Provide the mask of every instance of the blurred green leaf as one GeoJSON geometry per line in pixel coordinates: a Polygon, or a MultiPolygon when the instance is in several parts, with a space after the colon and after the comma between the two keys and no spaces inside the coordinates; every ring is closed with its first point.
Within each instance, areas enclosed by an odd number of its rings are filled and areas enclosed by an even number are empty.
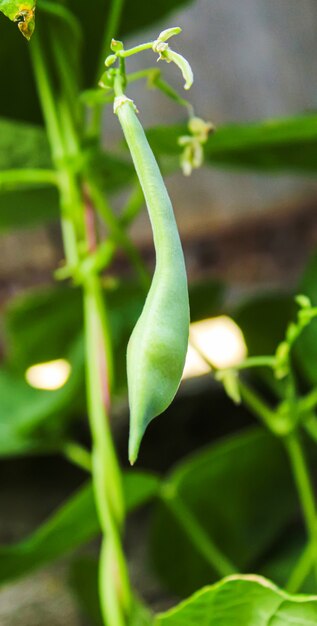
{"type": "Polygon", "coordinates": [[[86,151],[87,168],[91,171],[96,181],[99,183],[100,187],[108,192],[113,192],[121,189],[135,179],[135,171],[131,162],[130,161],[105,151],[101,151],[98,147],[94,146],[90,147],[88,144],[86,151]]]}
{"type": "Polygon", "coordinates": [[[25,123],[12,121],[8,119],[0,119],[0,169],[3,170],[18,168],[47,168],[51,167],[50,151],[45,131],[40,127],[25,123]]]}
{"type": "Polygon", "coordinates": [[[214,316],[215,314],[219,313],[219,309],[223,302],[225,291],[225,285],[218,281],[209,279],[191,283],[189,286],[190,312],[191,316],[191,321],[193,322],[214,316]]]}
{"type": "MultiPolygon", "coordinates": [[[[168,481],[205,531],[224,554],[241,570],[251,569],[269,548],[289,522],[297,507],[297,501],[287,460],[281,444],[266,432],[256,429],[233,436],[202,451],[182,462],[170,476],[168,481]]],[[[152,555],[155,568],[164,584],[173,592],[183,596],[217,579],[217,574],[192,544],[164,502],[158,503],[153,522],[152,543],[152,555]]]]}
{"type": "MultiPolygon", "coordinates": [[[[0,189],[0,231],[5,231],[14,228],[29,227],[58,218],[58,195],[56,189],[49,186],[44,186],[33,188],[28,187],[11,190],[0,189]]],[[[45,133],[40,127],[4,119],[0,119],[0,169],[4,170],[24,168],[47,168],[51,167],[50,151],[45,133]]]]}
{"type": "MultiPolygon", "coordinates": [[[[56,559],[88,542],[99,533],[99,525],[95,507],[93,489],[89,482],[74,495],[28,538],[12,546],[0,548],[0,585],[19,577],[56,559]]],[[[156,495],[159,484],[159,479],[151,474],[135,471],[124,473],[123,484],[127,511],[131,511],[152,499],[156,495]]]]}
{"type": "Polygon", "coordinates": [[[289,294],[277,293],[276,292],[258,294],[242,302],[231,314],[243,333],[247,347],[250,356],[273,355],[278,345],[283,339],[285,335],[287,325],[292,319],[296,311],[296,307],[293,296],[289,294]]]}
{"type": "Polygon", "coordinates": [[[292,596],[279,589],[269,581],[259,576],[254,575],[244,576],[238,575],[223,580],[213,586],[200,590],[193,596],[174,608],[158,616],[155,621],[155,626],[196,626],[201,623],[210,626],[258,626],[299,626],[314,626],[317,621],[317,596],[292,596]]]}
{"type": "Polygon", "coordinates": [[[8,359],[12,368],[23,373],[27,367],[34,364],[67,357],[70,345],[81,332],[83,325],[82,300],[81,290],[73,287],[57,286],[35,289],[12,300],[7,307],[4,320],[8,359]]]}
{"type": "MultiPolygon", "coordinates": [[[[302,116],[283,119],[275,119],[246,124],[231,124],[220,127],[209,138],[205,147],[206,164],[214,165],[223,169],[230,168],[270,171],[280,173],[291,171],[301,174],[315,173],[317,166],[317,117],[314,113],[302,116]]],[[[150,142],[154,150],[160,155],[180,155],[181,149],[178,143],[178,137],[187,132],[185,124],[172,127],[160,127],[149,129],[147,133],[150,142]]]]}
{"type": "Polygon", "coordinates": [[[82,391],[84,387],[84,357],[82,341],[77,339],[72,346],[67,356],[71,366],[71,373],[69,379],[63,387],[54,391],[41,390],[33,388],[26,382],[22,373],[17,375],[4,368],[0,369],[0,393],[1,397],[0,410],[0,457],[54,449],[59,445],[61,438],[67,427],[68,422],[64,419],[68,415],[73,415],[78,405],[82,400],[82,391]]]}
{"type": "Polygon", "coordinates": [[[38,187],[34,188],[28,188],[9,191],[0,191],[0,232],[4,232],[15,229],[26,228],[30,228],[40,224],[54,221],[58,219],[59,215],[59,203],[57,190],[52,187],[38,187]]]}

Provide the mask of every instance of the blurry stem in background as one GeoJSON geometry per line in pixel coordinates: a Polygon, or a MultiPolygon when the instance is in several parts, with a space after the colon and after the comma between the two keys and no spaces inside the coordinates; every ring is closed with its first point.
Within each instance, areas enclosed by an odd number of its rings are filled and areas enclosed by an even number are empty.
{"type": "MultiPolygon", "coordinates": [[[[256,392],[249,387],[245,382],[238,379],[237,383],[241,397],[246,405],[268,428],[272,434],[281,438],[285,446],[289,458],[309,540],[307,547],[290,577],[289,588],[292,592],[299,589],[296,585],[300,586],[313,566],[317,583],[317,515],[313,488],[300,437],[299,428],[298,409],[307,409],[315,405],[317,393],[315,389],[303,399],[297,402],[296,395],[296,389],[292,373],[290,372],[287,394],[288,417],[282,416],[282,423],[279,412],[268,407],[256,392]]],[[[259,364],[271,366],[270,357],[253,357],[249,359],[251,366],[259,364]]],[[[198,352],[209,366],[212,372],[214,369],[213,364],[206,358],[203,352],[198,352]]],[[[317,429],[313,423],[314,435],[317,429]]],[[[242,365],[246,366],[248,359],[242,365]]]]}
{"type": "Polygon", "coordinates": [[[90,178],[88,178],[87,185],[92,200],[97,210],[103,219],[110,232],[110,234],[117,244],[123,248],[135,269],[142,285],[147,289],[150,283],[150,278],[142,259],[137,249],[127,235],[124,228],[120,225],[120,220],[117,219],[108,203],[106,198],[95,182],[90,178]]]}
{"type": "Polygon", "coordinates": [[[169,509],[181,527],[203,558],[220,577],[224,577],[238,572],[238,570],[230,560],[219,549],[214,543],[210,535],[206,533],[204,529],[180,496],[173,486],[165,485],[161,492],[161,497],[163,501],[169,509]]]}
{"type": "Polygon", "coordinates": [[[122,12],[125,0],[112,0],[111,3],[108,17],[102,42],[102,49],[101,47],[99,62],[97,70],[96,83],[98,81],[104,69],[104,62],[110,50],[111,39],[117,37],[121,19],[122,12]]]}
{"type": "Polygon", "coordinates": [[[62,212],[61,219],[62,233],[67,266],[75,267],[78,263],[77,238],[73,220],[71,214],[73,207],[71,204],[71,197],[72,177],[66,166],[65,159],[66,148],[63,139],[58,116],[56,109],[52,87],[49,79],[45,62],[44,50],[41,45],[39,34],[35,33],[30,44],[31,58],[37,87],[47,131],[52,154],[52,158],[56,168],[59,173],[61,206],[62,212]]]}
{"type": "MultiPolygon", "coordinates": [[[[109,421],[110,393],[112,378],[112,350],[101,280],[92,267],[83,280],[88,411],[93,443],[91,460],[77,444],[69,444],[64,451],[68,458],[87,469],[91,462],[97,511],[103,536],[99,570],[99,583],[100,599],[104,621],[107,626],[127,626],[131,603],[131,592],[127,568],[121,542],[125,514],[120,471],[112,439],[109,421]]],[[[77,169],[80,158],[80,146],[68,100],[63,93],[63,79],[60,85],[62,92],[57,98],[53,90],[45,63],[45,52],[37,32],[31,45],[31,52],[34,70],[52,152],[53,161],[58,173],[62,219],[62,232],[67,266],[77,268],[84,244],[89,253],[95,249],[96,239],[92,200],[87,187],[82,191],[79,173],[77,169]]],[[[52,52],[58,69],[59,65],[55,46],[52,52]]],[[[46,44],[53,43],[51,38],[46,44]]]]}
{"type": "Polygon", "coordinates": [[[306,460],[298,432],[295,431],[284,438],[284,443],[288,453],[298,493],[300,500],[307,531],[309,538],[309,543],[307,549],[310,554],[311,564],[314,568],[316,581],[317,583],[317,523],[316,508],[313,489],[306,460]]]}
{"type": "Polygon", "coordinates": [[[14,169],[10,170],[5,170],[0,172],[0,190],[9,190],[23,187],[32,186],[30,187],[38,186],[42,187],[46,185],[52,185],[58,187],[59,185],[59,179],[58,174],[55,170],[47,169],[14,169]]]}
{"type": "Polygon", "coordinates": [[[124,506],[120,471],[113,445],[107,411],[104,400],[103,362],[107,350],[106,343],[110,335],[105,336],[104,329],[100,319],[100,279],[93,275],[87,279],[84,288],[85,334],[86,343],[88,411],[93,441],[92,463],[93,471],[93,479],[97,509],[103,536],[99,567],[99,589],[102,611],[105,623],[109,626],[125,626],[130,611],[131,601],[131,595],[128,575],[121,542],[121,535],[124,519],[124,506]]]}
{"type": "MultiPolygon", "coordinates": [[[[95,76],[95,81],[97,84],[105,68],[104,62],[110,50],[110,44],[113,37],[117,37],[121,19],[122,12],[125,0],[111,0],[109,12],[102,41],[102,44],[98,61],[96,77],[95,76]]],[[[99,104],[95,104],[92,110],[92,116],[89,133],[99,142],[100,141],[102,125],[102,118],[103,106],[99,104]]]]}
{"type": "Polygon", "coordinates": [[[144,204],[144,197],[143,192],[140,185],[138,181],[137,181],[123,209],[119,219],[121,226],[125,229],[127,229],[137,216],[140,212],[144,204]]]}
{"type": "Polygon", "coordinates": [[[241,397],[245,404],[257,418],[259,418],[268,428],[271,431],[276,435],[277,424],[276,415],[266,404],[259,395],[259,394],[252,389],[243,381],[239,378],[238,384],[241,397]]]}
{"type": "Polygon", "coordinates": [[[312,568],[313,564],[313,558],[312,549],[309,543],[304,550],[292,572],[290,577],[285,587],[289,593],[297,593],[301,588],[312,568]]]}
{"type": "Polygon", "coordinates": [[[79,444],[73,441],[69,441],[62,447],[61,451],[65,458],[85,471],[90,473],[92,469],[91,455],[89,451],[79,444]]]}

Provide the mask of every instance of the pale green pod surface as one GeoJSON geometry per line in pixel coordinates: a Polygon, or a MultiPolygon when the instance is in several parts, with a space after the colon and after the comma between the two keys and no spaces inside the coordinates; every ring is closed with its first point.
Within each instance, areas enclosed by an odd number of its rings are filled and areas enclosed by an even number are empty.
{"type": "Polygon", "coordinates": [[[183,371],[187,351],[189,330],[189,308],[187,279],[183,253],[171,202],[157,164],[142,127],[138,119],[132,101],[124,101],[117,109],[117,114],[130,150],[135,167],[145,198],[152,226],[156,256],[156,266],[151,286],[147,296],[143,310],[129,341],[127,355],[127,366],[130,414],[129,458],[131,463],[135,463],[143,434],[150,421],[164,411],[171,403],[178,389],[183,371]]]}

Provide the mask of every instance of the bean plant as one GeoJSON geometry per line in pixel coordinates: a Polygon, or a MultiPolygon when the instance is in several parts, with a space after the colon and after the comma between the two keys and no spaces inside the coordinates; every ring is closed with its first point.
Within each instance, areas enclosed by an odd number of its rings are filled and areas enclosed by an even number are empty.
{"type": "MultiPolygon", "coordinates": [[[[50,394],[33,391],[4,368],[1,381],[4,398],[21,397],[20,417],[3,425],[3,455],[59,452],[93,478],[29,538],[0,550],[0,580],[5,583],[87,543],[94,536],[102,534],[97,575],[98,593],[88,605],[91,623],[109,626],[192,626],[200,624],[219,626],[257,626],[317,623],[317,600],[315,595],[293,595],[302,590],[315,593],[317,580],[317,512],[310,464],[316,457],[314,445],[303,445],[317,439],[315,365],[309,366],[309,353],[314,361],[317,343],[314,339],[317,297],[306,277],[317,272],[314,263],[308,271],[295,302],[287,299],[284,337],[278,332],[267,355],[252,344],[249,323],[243,329],[243,312],[232,312],[244,331],[250,355],[234,367],[220,370],[201,352],[215,384],[220,384],[235,405],[241,404],[260,421],[262,428],[248,430],[215,445],[184,461],[164,479],[136,468],[123,472],[114,444],[110,418],[117,389],[118,367],[112,305],[113,287],[109,271],[119,249],[128,257],[138,285],[138,312],[129,323],[130,338],[127,347],[127,383],[130,419],[129,462],[135,465],[147,425],[170,406],[180,385],[189,341],[200,352],[189,332],[191,301],[193,318],[196,299],[188,288],[184,257],[173,209],[157,159],[164,164],[165,155],[174,156],[173,167],[180,167],[186,176],[206,162],[253,167],[270,167],[270,149],[273,163],[305,169],[310,166],[291,156],[291,146],[300,141],[315,141],[313,117],[247,127],[218,129],[214,136],[212,123],[197,116],[191,104],[165,80],[160,66],[129,72],[129,57],[148,51],[181,72],[185,90],[191,89],[194,74],[186,58],[171,47],[170,39],[181,33],[179,26],[162,30],[155,39],[129,48],[117,37],[124,29],[125,8],[121,0],[114,0],[108,8],[107,24],[98,40],[99,48],[92,64],[87,62],[89,81],[82,85],[79,49],[85,41],[85,16],[91,16],[71,3],[28,0],[0,0],[0,10],[16,24],[28,43],[22,54],[29,57],[46,132],[22,125],[16,132],[40,148],[38,158],[24,158],[32,166],[4,168],[0,175],[0,189],[3,194],[33,191],[57,192],[64,259],[55,272],[56,282],[67,282],[70,295],[61,287],[61,308],[70,296],[70,322],[60,344],[82,318],[84,338],[74,340],[67,355],[74,369],[66,387],[50,394]],[[132,585],[123,543],[127,513],[156,498],[157,505],[152,532],[152,554],[158,574],[173,594],[190,597],[167,611],[153,615],[132,585]],[[129,95],[130,84],[143,82],[160,91],[185,112],[185,122],[174,128],[144,131],[138,105],[129,95]],[[128,231],[145,203],[152,227],[156,261],[152,278],[128,231]],[[69,406],[82,403],[82,363],[85,367],[87,411],[91,436],[91,451],[69,435],[69,406]],[[118,118],[131,159],[104,151],[101,139],[104,114],[118,118]],[[300,505],[307,536],[298,533],[288,547],[272,556],[272,546],[278,542],[300,505]],[[119,216],[109,200],[109,192],[130,186],[130,193],[119,216]]],[[[54,319],[57,311],[48,299],[35,296],[35,303],[24,301],[9,313],[7,326],[22,337],[27,315],[46,306],[54,319]]],[[[38,336],[30,351],[43,353],[43,339],[38,336]]],[[[87,571],[84,585],[94,586],[95,572],[87,571]]],[[[256,318],[258,335],[271,331],[256,318]]],[[[30,107],[28,115],[33,122],[37,111],[30,107]]],[[[27,99],[31,83],[23,87],[27,99]]],[[[89,44],[94,45],[94,23],[89,44]]],[[[167,12],[162,5],[157,17],[167,12]]]]}

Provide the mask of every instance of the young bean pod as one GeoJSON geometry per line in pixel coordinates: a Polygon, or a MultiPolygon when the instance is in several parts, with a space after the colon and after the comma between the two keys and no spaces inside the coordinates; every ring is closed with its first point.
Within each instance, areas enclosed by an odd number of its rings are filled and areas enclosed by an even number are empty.
{"type": "Polygon", "coordinates": [[[135,462],[144,432],[150,421],[164,411],[171,403],[179,386],[184,366],[187,350],[189,330],[189,304],[186,272],[182,248],[171,202],[158,166],[141,124],[138,119],[133,102],[124,96],[120,96],[115,99],[115,109],[125,136],[144,195],[152,227],[156,257],[156,265],[152,283],[145,302],[143,310],[130,338],[127,353],[127,366],[130,414],[129,458],[131,463],[135,462]]]}

